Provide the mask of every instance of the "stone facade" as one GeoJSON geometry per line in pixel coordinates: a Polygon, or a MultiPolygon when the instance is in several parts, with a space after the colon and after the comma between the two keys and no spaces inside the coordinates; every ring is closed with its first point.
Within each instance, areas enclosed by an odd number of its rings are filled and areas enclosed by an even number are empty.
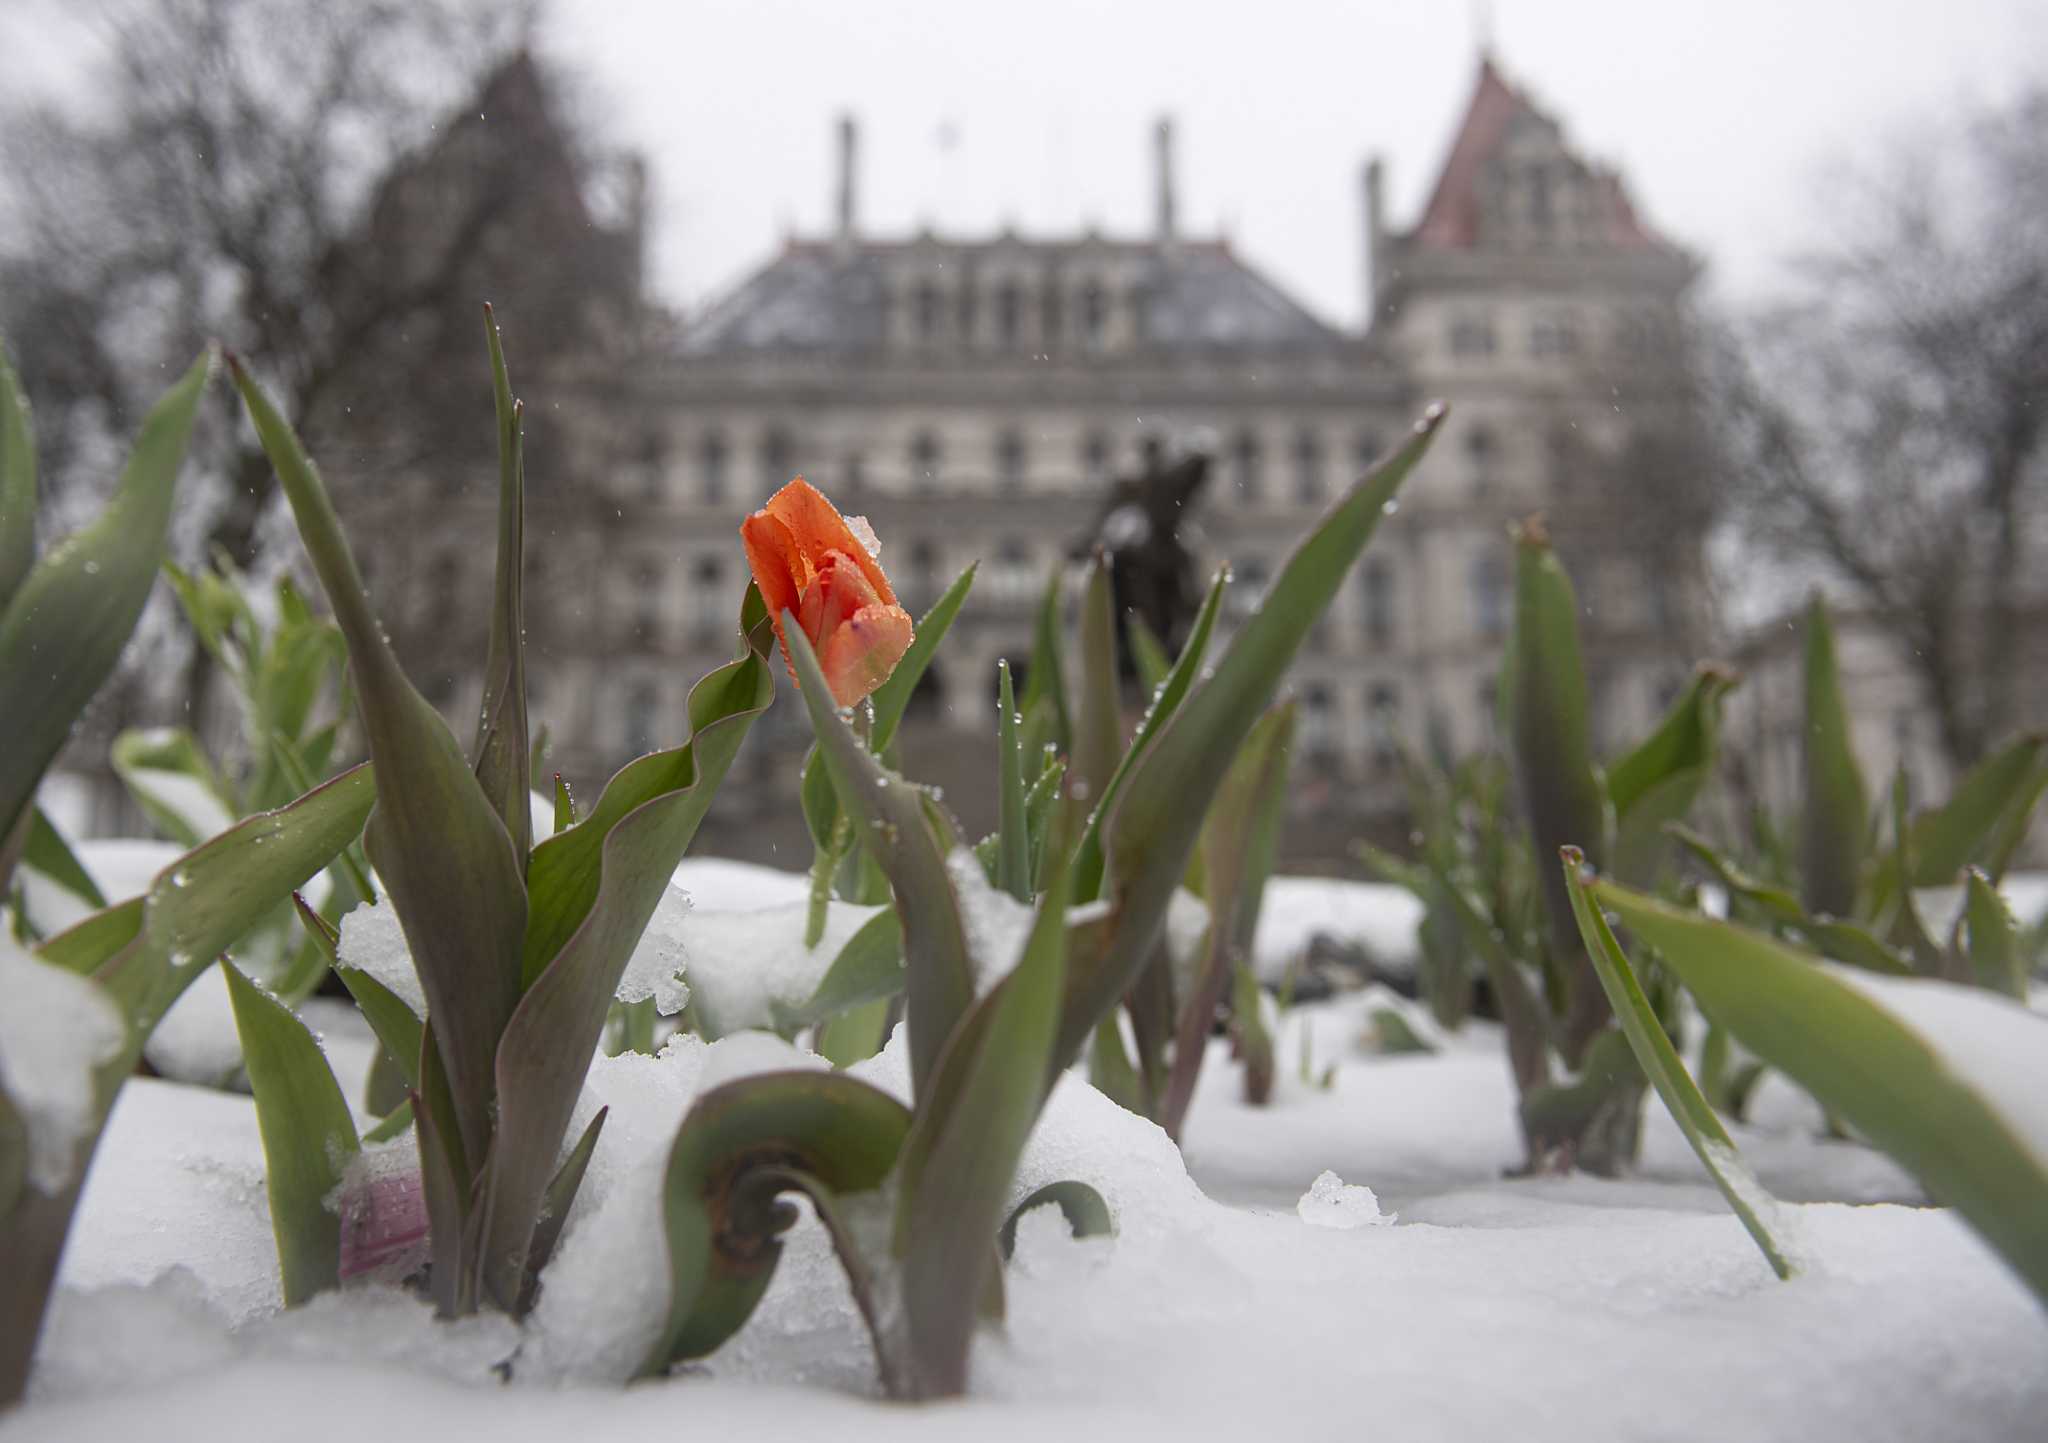
{"type": "MultiPolygon", "coordinates": [[[[985,811],[996,657],[1028,657],[1032,612],[1046,578],[1094,516],[1106,481],[1190,444],[1213,449],[1213,480],[1195,523],[1202,554],[1233,567],[1238,617],[1339,486],[1397,441],[1427,399],[1448,399],[1453,420],[1292,674],[1302,704],[1294,859],[1338,862],[1345,838],[1398,810],[1397,743],[1459,754],[1490,742],[1495,669],[1511,601],[1510,520],[1545,509],[1587,602],[1587,647],[1604,734],[1616,743],[1643,730],[1704,646],[1703,519],[1671,438],[1684,424],[1683,308],[1696,263],[1637,217],[1618,178],[1575,155],[1560,128],[1485,61],[1426,212],[1405,231],[1387,224],[1377,161],[1363,179],[1370,325],[1353,333],[1310,314],[1221,239],[1182,235],[1176,225],[1170,128],[1157,134],[1157,220],[1147,237],[871,237],[858,226],[855,130],[844,121],[834,233],[794,240],[722,301],[654,343],[634,367],[557,365],[520,387],[555,424],[532,454],[529,593],[536,717],[550,724],[560,765],[587,789],[635,752],[683,739],[687,688],[727,655],[745,575],[735,533],[744,514],[796,473],[873,520],[891,574],[915,614],[968,562],[981,563],[974,594],[904,735],[910,771],[943,784],[971,827],[985,811]]],[[[457,598],[488,597],[488,501],[482,480],[438,503],[439,525],[380,526],[383,582],[406,595],[393,631],[481,633],[457,598]]],[[[786,789],[788,751],[809,739],[799,707],[777,705],[706,831],[708,848],[799,864],[807,854],[786,789]]],[[[440,677],[457,716],[471,706],[477,679],[455,668],[440,677]]]]}

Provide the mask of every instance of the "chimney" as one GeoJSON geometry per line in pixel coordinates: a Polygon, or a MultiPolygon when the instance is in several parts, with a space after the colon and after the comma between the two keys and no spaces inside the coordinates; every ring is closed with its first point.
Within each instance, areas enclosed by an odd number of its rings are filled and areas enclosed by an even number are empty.
{"type": "Polygon", "coordinates": [[[850,242],[855,236],[857,210],[856,171],[858,152],[858,136],[856,120],[851,113],[842,113],[838,122],[838,164],[836,208],[838,238],[843,242],[850,242]]]}
{"type": "Polygon", "coordinates": [[[1379,320],[1380,299],[1389,280],[1388,238],[1385,223],[1384,198],[1384,164],[1381,156],[1375,155],[1368,160],[1363,173],[1363,195],[1365,216],[1364,330],[1370,332],[1379,320]]]}
{"type": "Polygon", "coordinates": [[[1176,201],[1174,177],[1174,138],[1172,117],[1163,115],[1156,122],[1154,138],[1155,182],[1155,224],[1157,239],[1162,243],[1174,240],[1176,232],[1176,201]]]}

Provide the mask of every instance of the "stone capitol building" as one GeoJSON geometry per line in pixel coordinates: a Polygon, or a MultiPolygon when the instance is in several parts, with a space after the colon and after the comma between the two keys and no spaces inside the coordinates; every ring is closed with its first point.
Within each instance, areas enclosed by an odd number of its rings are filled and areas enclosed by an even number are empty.
{"type": "MultiPolygon", "coordinates": [[[[1171,122],[1154,133],[1154,225],[1143,236],[871,235],[860,226],[858,131],[839,122],[835,228],[791,241],[726,296],[645,346],[621,400],[616,362],[519,374],[538,414],[563,418],[530,446],[529,592],[534,713],[557,741],[553,759],[587,797],[629,756],[685,738],[687,688],[730,654],[744,570],[736,533],[741,518],[796,473],[873,522],[890,576],[915,616],[971,561],[981,563],[974,590],[903,732],[906,769],[939,784],[972,829],[988,817],[996,658],[1024,662],[1044,582],[1093,521],[1107,483],[1199,443],[1214,459],[1192,534],[1206,566],[1231,565],[1233,613],[1241,618],[1297,537],[1347,481],[1397,442],[1429,399],[1448,400],[1452,417],[1292,674],[1301,709],[1290,861],[1335,863],[1349,838],[1399,816],[1398,745],[1459,757],[1492,742],[1498,657],[1511,610],[1511,521],[1542,510],[1580,591],[1595,714],[1612,744],[1640,734],[1677,691],[1708,642],[1701,487],[1686,465],[1685,311],[1699,263],[1637,212],[1619,175],[1576,152],[1561,125],[1484,58],[1424,210],[1407,225],[1386,211],[1382,164],[1367,162],[1357,182],[1370,321],[1362,333],[1334,326],[1288,295],[1223,238],[1185,234],[1177,219],[1171,122]]],[[[488,594],[488,486],[476,485],[429,527],[385,509],[376,583],[401,589],[414,654],[488,594]]],[[[787,757],[810,736],[786,686],[707,820],[700,849],[801,867],[808,860],[787,757]]],[[[482,651],[462,624],[461,662],[424,674],[454,716],[472,712],[482,651]]]]}

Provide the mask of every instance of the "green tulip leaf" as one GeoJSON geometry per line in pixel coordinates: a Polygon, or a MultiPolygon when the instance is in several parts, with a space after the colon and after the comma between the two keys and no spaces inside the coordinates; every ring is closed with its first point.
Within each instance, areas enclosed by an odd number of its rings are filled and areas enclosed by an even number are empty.
{"type": "Polygon", "coordinates": [[[901,1263],[914,1391],[921,1396],[953,1396],[963,1391],[976,1314],[990,1293],[994,1251],[1019,1159],[1040,1112],[1060,1015],[1068,938],[1066,920],[1072,870],[1056,864],[1016,967],[964,1017],[941,1055],[901,1150],[895,1252],[901,1263]]]}
{"type": "Polygon", "coordinates": [[[500,1305],[513,1312],[531,1291],[526,1269],[547,1186],[621,975],[750,727],[774,699],[773,672],[765,655],[752,650],[701,679],[688,698],[691,740],[681,747],[639,758],[616,774],[584,821],[537,846],[528,869],[531,904],[526,943],[524,992],[496,1050],[497,1133],[488,1163],[489,1212],[484,1238],[485,1285],[500,1305]]]}
{"type": "Polygon", "coordinates": [[[814,654],[793,614],[785,613],[784,628],[802,696],[839,797],[845,802],[892,886],[903,939],[906,1004],[914,1091],[923,1098],[940,1050],[974,999],[973,968],[956,888],[947,868],[946,850],[932,828],[924,803],[924,793],[887,769],[860,740],[834,705],[814,654]]]}
{"type": "Polygon", "coordinates": [[[282,1274],[285,1306],[295,1306],[337,1285],[340,1250],[340,1216],[327,1205],[360,1148],[352,1115],[315,1036],[288,1007],[250,982],[237,968],[226,966],[227,981],[264,1147],[266,1188],[282,1274]]]}
{"type": "Polygon", "coordinates": [[[35,560],[34,525],[37,508],[36,449],[30,408],[4,347],[0,347],[0,615],[4,615],[11,599],[29,573],[35,560]]]}
{"type": "Polygon", "coordinates": [[[1854,915],[1869,826],[1871,800],[1855,754],[1836,661],[1833,629],[1825,604],[1817,594],[1809,604],[1803,635],[1804,728],[1802,757],[1804,804],[1801,844],[1802,901],[1808,913],[1844,918],[1854,915]]]}
{"type": "Polygon", "coordinates": [[[1777,1276],[1785,1280],[1796,1272],[1787,1248],[1770,1230],[1778,1220],[1776,1205],[1742,1160],[1729,1134],[1685,1068],[1604,915],[1588,900],[1585,858],[1568,847],[1560,857],[1577,923],[1620,1027],[1637,1061],[1699,1159],[1777,1276]]]}
{"type": "Polygon", "coordinates": [[[467,1155],[482,1157],[492,1133],[492,1075],[499,1040],[520,998],[521,948],[527,921],[525,861],[444,720],[405,676],[382,630],[320,475],[282,414],[234,356],[229,357],[230,372],[274,468],[347,645],[360,713],[376,772],[378,802],[366,835],[369,855],[394,905],[423,986],[467,1155]]]}
{"type": "Polygon", "coordinates": [[[532,846],[523,598],[524,501],[523,406],[512,395],[498,326],[488,303],[484,315],[492,376],[499,463],[498,524],[494,585],[478,732],[473,749],[475,775],[480,787],[507,830],[515,857],[523,864],[532,846]]]}
{"type": "Polygon", "coordinates": [[[905,976],[901,929],[893,910],[886,909],[868,920],[848,939],[809,998],[795,1006],[779,1010],[777,1024],[786,1029],[821,1022],[875,1002],[890,998],[903,991],[905,976]]]}
{"type": "Polygon", "coordinates": [[[1593,902],[1619,916],[1622,927],[1656,951],[1709,1015],[1766,1064],[1784,1073],[1917,1177],[1937,1199],[1953,1207],[2048,1304],[2048,1134],[2041,1125],[2040,1097],[2048,1087],[2048,1021],[2008,999],[1934,979],[1890,979],[1829,965],[1765,935],[1664,904],[1618,885],[1600,881],[1589,889],[1593,902]]]}
{"type": "MultiPolygon", "coordinates": [[[[210,351],[199,358],[146,417],[116,492],[95,520],[45,554],[14,586],[0,614],[0,698],[6,698],[8,746],[0,749],[0,839],[11,835],[80,714],[112,672],[143,610],[161,564],[177,478],[213,359],[210,351]]],[[[0,496],[7,572],[20,563],[18,508],[34,506],[32,470],[25,470],[18,446],[26,437],[24,412],[2,423],[6,494],[0,496]]],[[[18,396],[11,371],[0,385],[0,409],[14,410],[18,396]]]]}
{"type": "Polygon", "coordinates": [[[1422,417],[1409,441],[1350,488],[1302,540],[1281,567],[1276,581],[1215,663],[1150,741],[1102,825],[1106,887],[1115,918],[1098,952],[1077,952],[1052,1064],[1057,1071],[1078,1055],[1098,1021],[1126,991],[1150,957],[1163,927],[1167,903],[1183,879],[1222,773],[1215,759],[1231,757],[1274,697],[1288,668],[1317,621],[1340,591],[1401,485],[1425,453],[1446,412],[1435,406],[1422,417]]]}

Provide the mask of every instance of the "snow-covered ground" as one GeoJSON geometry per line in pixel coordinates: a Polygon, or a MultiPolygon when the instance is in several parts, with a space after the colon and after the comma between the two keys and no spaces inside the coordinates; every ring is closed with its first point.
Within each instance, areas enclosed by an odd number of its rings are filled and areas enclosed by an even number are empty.
{"type": "MultiPolygon", "coordinates": [[[[782,1043],[756,1034],[597,1063],[587,1104],[609,1103],[613,1117],[540,1305],[523,1334],[498,1319],[445,1328],[397,1291],[367,1288],[280,1314],[259,1141],[247,1099],[157,1081],[130,1084],[101,1150],[69,1251],[31,1405],[0,1425],[0,1439],[553,1438],[570,1428],[706,1430],[710,1436],[998,1437],[1240,1436],[1279,1429],[1427,1438],[2037,1438],[2048,1402],[2048,1320],[2005,1270],[1948,1212],[1894,1203],[1815,1202],[1792,1208],[1805,1274],[1777,1283],[1664,1118],[1653,1110],[1639,1178],[1504,1180],[1517,1154],[1504,1063],[1484,1028],[1436,1054],[1383,1057],[1354,1050],[1370,1001],[1358,996],[1290,1013],[1282,1028],[1283,1080],[1273,1107],[1249,1109],[1220,1050],[1207,1070],[1189,1125],[1186,1166],[1162,1134],[1073,1079],[1062,1086],[1027,1157],[1019,1191],[1067,1175],[1095,1182],[1118,1215],[1117,1238],[1077,1243],[1052,1212],[1027,1218],[1013,1270],[1007,1336],[980,1345],[972,1400],[913,1412],[873,1402],[865,1340],[823,1238],[801,1226],[763,1309],[723,1354],[670,1380],[618,1390],[663,1302],[654,1188],[668,1137],[707,1071],[720,1077],[792,1060],[782,1043]],[[1392,1226],[1320,1227],[1295,1206],[1323,1171],[1375,1190],[1392,1226]],[[1292,1075],[1304,1026],[1318,1059],[1340,1064],[1328,1092],[1292,1075]]],[[[1917,1188],[1881,1158],[1855,1145],[1745,1131],[1739,1139],[1767,1183],[1792,1198],[1915,1199],[1917,1188]]],[[[900,1091],[902,1062],[893,1050],[860,1070],[900,1091]]],[[[344,1073],[364,1049],[334,1037],[344,1073]]]]}
{"type": "MultiPolygon", "coordinates": [[[[596,1063],[583,1104],[613,1111],[537,1309],[522,1329],[497,1318],[444,1326],[397,1289],[364,1286],[282,1313],[253,1106],[246,1098],[153,1080],[127,1086],[99,1152],[67,1256],[29,1405],[0,1422],[0,1441],[488,1438],[505,1443],[597,1430],[658,1437],[1027,1438],[1382,1436],[1394,1439],[2039,1439],[2048,1410],[2048,1318],[1988,1250],[1886,1159],[1856,1144],[1818,1140],[1810,1103],[1769,1081],[1737,1142],[1792,1218],[1802,1276],[1778,1283],[1653,1100],[1636,1177],[1507,1179],[1520,1153],[1498,1032],[1476,1023],[1429,1054],[1381,1055],[1361,1048],[1373,1009],[1400,1001],[1375,991],[1292,1010],[1279,1023],[1280,1081],[1270,1108],[1248,1108],[1220,1043],[1204,1071],[1181,1151],[1074,1077],[1058,1090],[1026,1157],[1017,1192],[1068,1176],[1097,1185],[1119,1220],[1115,1239],[1074,1241],[1053,1209],[1026,1218],[1011,1275],[1007,1331],[978,1345],[970,1400],[911,1410],[876,1402],[865,1338],[828,1247],[813,1224],[799,1225],[766,1302],[725,1351],[668,1379],[621,1388],[665,1305],[665,1262],[654,1223],[659,1175],[675,1126],[700,1087],[765,1066],[818,1065],[772,1037],[749,1033],[596,1063]],[[1303,1079],[1336,1064],[1328,1090],[1303,1079]]],[[[728,880],[746,910],[787,905],[799,877],[696,863],[697,922],[728,880]]],[[[346,1008],[312,1009],[352,1097],[371,1049],[346,1008]]],[[[900,1093],[907,1088],[900,1041],[857,1072],[900,1093]]],[[[1295,931],[1324,886],[1284,909],[1295,931]]]]}

